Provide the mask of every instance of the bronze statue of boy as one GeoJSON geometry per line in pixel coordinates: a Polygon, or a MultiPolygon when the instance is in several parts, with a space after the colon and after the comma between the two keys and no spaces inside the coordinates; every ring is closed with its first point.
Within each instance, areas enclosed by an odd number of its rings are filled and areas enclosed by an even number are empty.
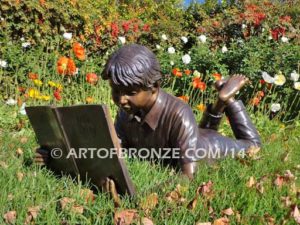
{"type": "MultiPolygon", "coordinates": [[[[124,46],[115,52],[110,58],[106,64],[102,75],[103,79],[108,80],[111,87],[113,100],[119,108],[115,123],[116,130],[121,142],[122,147],[126,148],[167,149],[179,149],[179,158],[164,160],[165,163],[174,166],[179,166],[184,174],[192,178],[197,168],[198,162],[210,160],[211,152],[224,156],[232,153],[236,154],[241,151],[245,151],[253,146],[258,147],[261,145],[260,139],[258,133],[245,110],[242,102],[234,100],[234,95],[248,82],[247,78],[241,75],[234,75],[226,81],[220,81],[215,84],[218,91],[218,98],[214,104],[207,107],[200,124],[197,124],[191,108],[184,102],[161,89],[159,84],[162,77],[159,63],[154,54],[147,48],[143,46],[134,44],[124,46]],[[224,111],[228,118],[236,139],[231,139],[216,132],[224,111]]],[[[47,161],[47,154],[42,150],[38,150],[36,156],[35,161],[41,164],[47,161]]]]}

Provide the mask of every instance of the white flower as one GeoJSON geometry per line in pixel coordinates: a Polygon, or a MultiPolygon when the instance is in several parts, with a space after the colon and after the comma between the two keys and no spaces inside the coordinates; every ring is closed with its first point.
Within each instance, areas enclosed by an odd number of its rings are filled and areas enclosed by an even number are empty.
{"type": "Polygon", "coordinates": [[[2,16],[0,19],[2,21],[4,21],[4,18],[2,16]]]}
{"type": "Polygon", "coordinates": [[[294,87],[295,89],[300,91],[300,82],[294,82],[294,87]]]}
{"type": "Polygon", "coordinates": [[[283,43],[287,43],[288,42],[288,38],[283,36],[282,38],[281,36],[281,40],[283,43]]]}
{"type": "Polygon", "coordinates": [[[17,101],[11,98],[9,98],[6,102],[7,105],[12,105],[10,106],[15,105],[16,105],[17,101]]]}
{"type": "Polygon", "coordinates": [[[272,112],[276,112],[280,110],[281,108],[280,104],[278,103],[273,103],[271,106],[271,110],[272,112]]]}
{"type": "Polygon", "coordinates": [[[270,76],[267,72],[262,72],[262,78],[263,78],[265,82],[270,83],[274,83],[274,78],[270,76]]]}
{"type": "Polygon", "coordinates": [[[242,24],[242,29],[248,28],[247,27],[247,25],[246,24],[242,24]]]}
{"type": "Polygon", "coordinates": [[[26,38],[22,37],[20,38],[21,42],[24,42],[26,40],[24,39],[26,38]]]}
{"type": "Polygon", "coordinates": [[[226,53],[228,50],[226,46],[225,45],[223,46],[221,51],[223,52],[221,53],[226,53]]]}
{"type": "Polygon", "coordinates": [[[183,64],[184,63],[185,64],[189,64],[191,62],[191,58],[190,55],[186,54],[182,57],[183,64]]]}
{"type": "Polygon", "coordinates": [[[268,40],[272,40],[273,39],[271,35],[269,37],[268,35],[268,40]]]}
{"type": "Polygon", "coordinates": [[[67,40],[71,40],[72,38],[72,33],[67,33],[67,32],[63,34],[63,38],[67,40]]]}
{"type": "Polygon", "coordinates": [[[279,85],[277,86],[282,86],[286,81],[286,79],[284,75],[283,75],[280,71],[278,75],[277,73],[274,77],[274,84],[279,85]]]}
{"type": "Polygon", "coordinates": [[[201,35],[197,37],[199,38],[198,39],[203,43],[205,43],[207,38],[206,37],[205,35],[201,35]]]}
{"type": "Polygon", "coordinates": [[[175,48],[173,47],[169,47],[168,50],[169,55],[170,54],[174,54],[175,52],[175,48]]]}
{"type": "Polygon", "coordinates": [[[290,75],[292,81],[296,81],[294,82],[298,81],[299,77],[299,74],[294,70],[290,75]]]}
{"type": "Polygon", "coordinates": [[[187,43],[188,42],[188,38],[184,36],[182,36],[181,39],[184,43],[187,43]]]}
{"type": "Polygon", "coordinates": [[[126,38],[122,36],[118,37],[118,38],[121,44],[125,44],[126,40],[126,38]]]}
{"type": "Polygon", "coordinates": [[[172,65],[174,65],[174,61],[170,61],[170,65],[174,66],[172,65]]]}
{"type": "Polygon", "coordinates": [[[265,28],[262,28],[262,32],[266,31],[265,30],[265,28]]]}
{"type": "Polygon", "coordinates": [[[0,67],[5,68],[7,67],[7,62],[3,60],[0,59],[0,67]]]}
{"type": "Polygon", "coordinates": [[[198,71],[196,69],[193,73],[194,78],[195,77],[198,77],[198,79],[201,75],[202,74],[198,71]]]}
{"type": "Polygon", "coordinates": [[[157,44],[156,47],[157,49],[161,49],[161,46],[157,44]]]}
{"type": "Polygon", "coordinates": [[[29,42],[23,42],[22,45],[23,49],[24,48],[30,47],[31,43],[29,42]]]}
{"type": "Polygon", "coordinates": [[[168,39],[166,35],[164,34],[163,33],[161,37],[163,40],[167,40],[168,39]]]}
{"type": "Polygon", "coordinates": [[[26,115],[26,113],[25,109],[26,103],[23,103],[21,106],[19,113],[23,115],[26,115]]]}

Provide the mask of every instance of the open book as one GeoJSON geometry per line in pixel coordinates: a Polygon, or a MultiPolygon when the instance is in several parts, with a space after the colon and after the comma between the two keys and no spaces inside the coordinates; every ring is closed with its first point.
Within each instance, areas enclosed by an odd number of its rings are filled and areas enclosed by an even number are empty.
{"type": "Polygon", "coordinates": [[[90,182],[100,189],[104,183],[106,178],[108,177],[114,180],[119,194],[128,194],[133,197],[135,190],[122,157],[120,157],[121,147],[110,115],[108,109],[105,105],[77,105],[75,106],[64,107],[42,106],[26,107],[26,111],[39,143],[42,149],[49,150],[51,157],[47,166],[56,173],[70,175],[75,178],[79,176],[81,180],[90,182]]]}

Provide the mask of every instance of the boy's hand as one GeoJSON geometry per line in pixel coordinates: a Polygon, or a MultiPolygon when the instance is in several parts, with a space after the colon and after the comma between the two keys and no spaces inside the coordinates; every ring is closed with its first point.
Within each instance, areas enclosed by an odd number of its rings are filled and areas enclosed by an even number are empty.
{"type": "Polygon", "coordinates": [[[119,207],[121,205],[121,201],[117,192],[115,184],[113,180],[108,178],[107,177],[103,187],[105,191],[109,193],[114,202],[115,207],[119,207]]]}
{"type": "Polygon", "coordinates": [[[47,165],[49,160],[49,151],[44,149],[38,148],[37,147],[34,159],[34,161],[37,165],[44,166],[42,165],[47,165]]]}

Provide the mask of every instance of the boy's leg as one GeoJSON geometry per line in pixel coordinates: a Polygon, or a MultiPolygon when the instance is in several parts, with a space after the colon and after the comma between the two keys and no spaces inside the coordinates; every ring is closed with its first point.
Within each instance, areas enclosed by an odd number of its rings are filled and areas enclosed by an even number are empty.
{"type": "Polygon", "coordinates": [[[224,111],[229,120],[234,134],[237,139],[241,139],[248,140],[258,146],[260,145],[260,139],[258,133],[246,111],[245,107],[241,101],[235,101],[234,96],[248,81],[248,78],[242,75],[234,75],[227,80],[221,81],[216,83],[216,89],[220,92],[217,100],[214,105],[209,105],[207,109],[204,113],[201,121],[199,125],[200,128],[211,129],[217,130],[221,120],[224,111]]]}
{"type": "Polygon", "coordinates": [[[241,89],[248,81],[248,78],[242,75],[234,75],[224,84],[219,93],[219,97],[218,101],[221,102],[215,105],[220,105],[221,110],[225,109],[225,113],[229,120],[232,129],[236,139],[249,141],[256,146],[260,146],[260,140],[259,135],[250,118],[246,111],[245,107],[241,101],[235,101],[234,97],[237,91],[241,89]],[[222,103],[223,101],[227,107],[222,108],[222,103]]]}
{"type": "Polygon", "coordinates": [[[229,120],[231,127],[236,138],[236,139],[241,140],[247,140],[252,142],[254,146],[260,147],[261,143],[259,135],[248,114],[246,111],[245,107],[242,102],[243,101],[234,101],[227,106],[225,110],[225,113],[229,120]]]}
{"type": "Polygon", "coordinates": [[[234,95],[248,82],[248,78],[242,75],[237,74],[230,77],[229,79],[217,81],[215,84],[215,87],[219,93],[217,101],[212,105],[209,105],[204,113],[200,123],[199,124],[199,128],[219,130],[218,129],[218,127],[222,118],[223,113],[227,105],[234,101],[234,95]]]}

